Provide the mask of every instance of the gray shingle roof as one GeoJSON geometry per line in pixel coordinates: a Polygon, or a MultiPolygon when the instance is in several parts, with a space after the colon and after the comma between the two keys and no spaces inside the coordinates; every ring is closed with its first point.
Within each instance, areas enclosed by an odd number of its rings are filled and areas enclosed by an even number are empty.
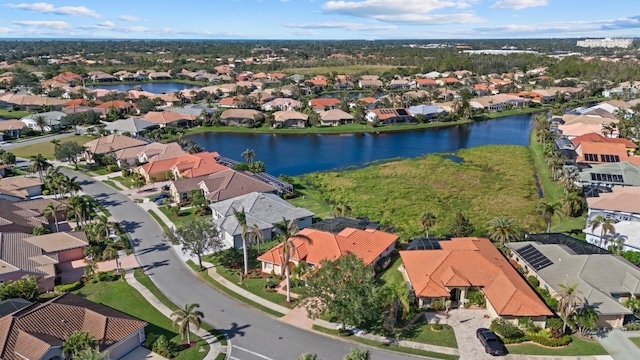
{"type": "MultiPolygon", "coordinates": [[[[617,163],[610,163],[597,165],[593,165],[592,168],[583,170],[579,175],[579,181],[585,183],[597,183],[590,178],[592,173],[619,175],[623,175],[624,184],[614,183],[614,185],[636,186],[640,186],[640,166],[638,166],[628,162],[619,162],[617,163]]],[[[602,181],[601,183],[605,184],[606,182],[602,181]]]]}
{"type": "Polygon", "coordinates": [[[532,245],[554,264],[537,271],[537,275],[556,293],[560,290],[560,285],[567,285],[578,284],[578,289],[590,304],[596,306],[597,311],[603,315],[631,314],[632,312],[614,298],[612,294],[629,294],[640,296],[640,270],[620,256],[608,254],[589,254],[579,255],[570,252],[564,246],[553,244],[547,245],[532,241],[511,243],[507,245],[517,253],[521,249],[528,245],[532,245]]]}

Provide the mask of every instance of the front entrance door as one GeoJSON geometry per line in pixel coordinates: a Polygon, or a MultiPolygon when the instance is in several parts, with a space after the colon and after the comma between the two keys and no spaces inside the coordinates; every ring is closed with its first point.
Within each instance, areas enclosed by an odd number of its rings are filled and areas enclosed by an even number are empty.
{"type": "Polygon", "coordinates": [[[456,288],[453,288],[450,292],[450,297],[451,301],[456,302],[460,301],[460,297],[461,293],[460,289],[456,288]]]}

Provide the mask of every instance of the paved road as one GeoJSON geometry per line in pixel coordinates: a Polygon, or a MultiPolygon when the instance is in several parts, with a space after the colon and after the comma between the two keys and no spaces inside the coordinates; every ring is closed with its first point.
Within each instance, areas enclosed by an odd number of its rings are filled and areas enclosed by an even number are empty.
{"type": "MultiPolygon", "coordinates": [[[[106,185],[81,174],[63,168],[61,171],[73,176],[78,176],[84,191],[106,206],[130,234],[138,259],[155,284],[176,304],[199,303],[205,315],[205,320],[228,335],[233,346],[231,359],[240,360],[296,360],[304,352],[315,353],[323,360],[339,360],[353,347],[357,345],[294,327],[262,313],[216,291],[194,275],[163,240],[161,229],[147,213],[125,196],[106,185]]],[[[414,358],[413,356],[372,349],[372,360],[397,360],[414,358]]]]}
{"type": "Polygon", "coordinates": [[[1,148],[7,151],[20,147],[26,146],[34,144],[50,142],[52,140],[57,139],[61,139],[75,135],[71,131],[70,133],[66,133],[54,135],[50,135],[31,139],[19,142],[8,143],[2,146],[1,148]]]}

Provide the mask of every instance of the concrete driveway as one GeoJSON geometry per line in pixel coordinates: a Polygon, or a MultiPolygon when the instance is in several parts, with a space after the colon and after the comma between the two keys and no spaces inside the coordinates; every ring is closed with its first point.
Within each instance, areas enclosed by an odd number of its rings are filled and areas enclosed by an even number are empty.
{"type": "Polygon", "coordinates": [[[166,360],[166,358],[160,355],[155,353],[150,350],[141,346],[119,359],[122,360],[166,360]]]}
{"type": "Polygon", "coordinates": [[[494,357],[486,353],[480,342],[476,337],[476,330],[481,327],[488,328],[492,320],[484,317],[489,313],[483,309],[454,309],[450,311],[448,318],[444,314],[428,313],[427,318],[430,323],[439,323],[451,325],[454,330],[460,354],[460,360],[472,360],[493,359],[494,357]]]}

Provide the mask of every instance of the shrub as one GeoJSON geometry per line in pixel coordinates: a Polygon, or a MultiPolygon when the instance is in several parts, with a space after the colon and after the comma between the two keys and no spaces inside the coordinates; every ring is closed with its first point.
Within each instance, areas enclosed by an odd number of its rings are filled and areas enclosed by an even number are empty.
{"type": "Polygon", "coordinates": [[[554,311],[558,310],[557,309],[558,304],[557,299],[556,299],[552,297],[548,297],[550,298],[545,298],[545,302],[548,307],[554,311]]]}
{"type": "Polygon", "coordinates": [[[520,317],[522,318],[518,318],[518,326],[523,330],[527,332],[536,332],[540,330],[529,317],[520,317]]]}
{"type": "Polygon", "coordinates": [[[560,337],[554,338],[549,336],[548,332],[539,332],[537,333],[533,333],[528,335],[529,339],[534,342],[543,346],[552,347],[556,347],[565,346],[571,343],[572,339],[569,335],[565,335],[560,337]]]}
{"type": "Polygon", "coordinates": [[[119,279],[120,277],[119,275],[114,272],[98,272],[98,274],[97,276],[99,281],[114,281],[119,279]]]}
{"type": "Polygon", "coordinates": [[[555,317],[551,317],[546,320],[546,328],[551,329],[562,329],[564,325],[564,323],[562,319],[555,317]]]}
{"type": "Polygon", "coordinates": [[[444,304],[439,300],[435,300],[431,302],[431,307],[436,311],[440,311],[444,310],[444,304]]]}
{"type": "Polygon", "coordinates": [[[154,342],[152,346],[152,351],[160,355],[168,358],[172,358],[176,356],[179,350],[177,345],[169,340],[164,335],[160,335],[154,342]]]}
{"type": "Polygon", "coordinates": [[[527,277],[527,280],[532,287],[537,288],[539,287],[540,283],[538,279],[535,276],[531,275],[527,277]]]}
{"type": "Polygon", "coordinates": [[[118,171],[119,169],[120,168],[116,165],[108,165],[106,168],[107,172],[111,173],[114,172],[118,171]]]}
{"type": "Polygon", "coordinates": [[[632,331],[640,330],[640,323],[631,323],[624,325],[625,330],[632,331]]]}
{"type": "Polygon", "coordinates": [[[476,305],[482,307],[486,306],[486,299],[484,295],[481,291],[477,290],[469,290],[467,294],[467,298],[472,305],[476,305]]]}
{"type": "Polygon", "coordinates": [[[73,283],[60,285],[55,286],[54,289],[57,292],[70,292],[79,289],[83,286],[83,283],[79,281],[73,283]]]}
{"type": "Polygon", "coordinates": [[[442,324],[432,324],[431,327],[432,330],[436,331],[440,331],[444,328],[442,324]]]}
{"type": "Polygon", "coordinates": [[[514,339],[526,337],[523,331],[515,325],[502,319],[496,319],[492,321],[490,326],[490,330],[498,334],[506,339],[514,339]]]}
{"type": "Polygon", "coordinates": [[[146,337],[145,341],[143,345],[145,348],[152,349],[154,344],[158,337],[158,335],[154,333],[148,333],[146,336],[146,337]]]}

